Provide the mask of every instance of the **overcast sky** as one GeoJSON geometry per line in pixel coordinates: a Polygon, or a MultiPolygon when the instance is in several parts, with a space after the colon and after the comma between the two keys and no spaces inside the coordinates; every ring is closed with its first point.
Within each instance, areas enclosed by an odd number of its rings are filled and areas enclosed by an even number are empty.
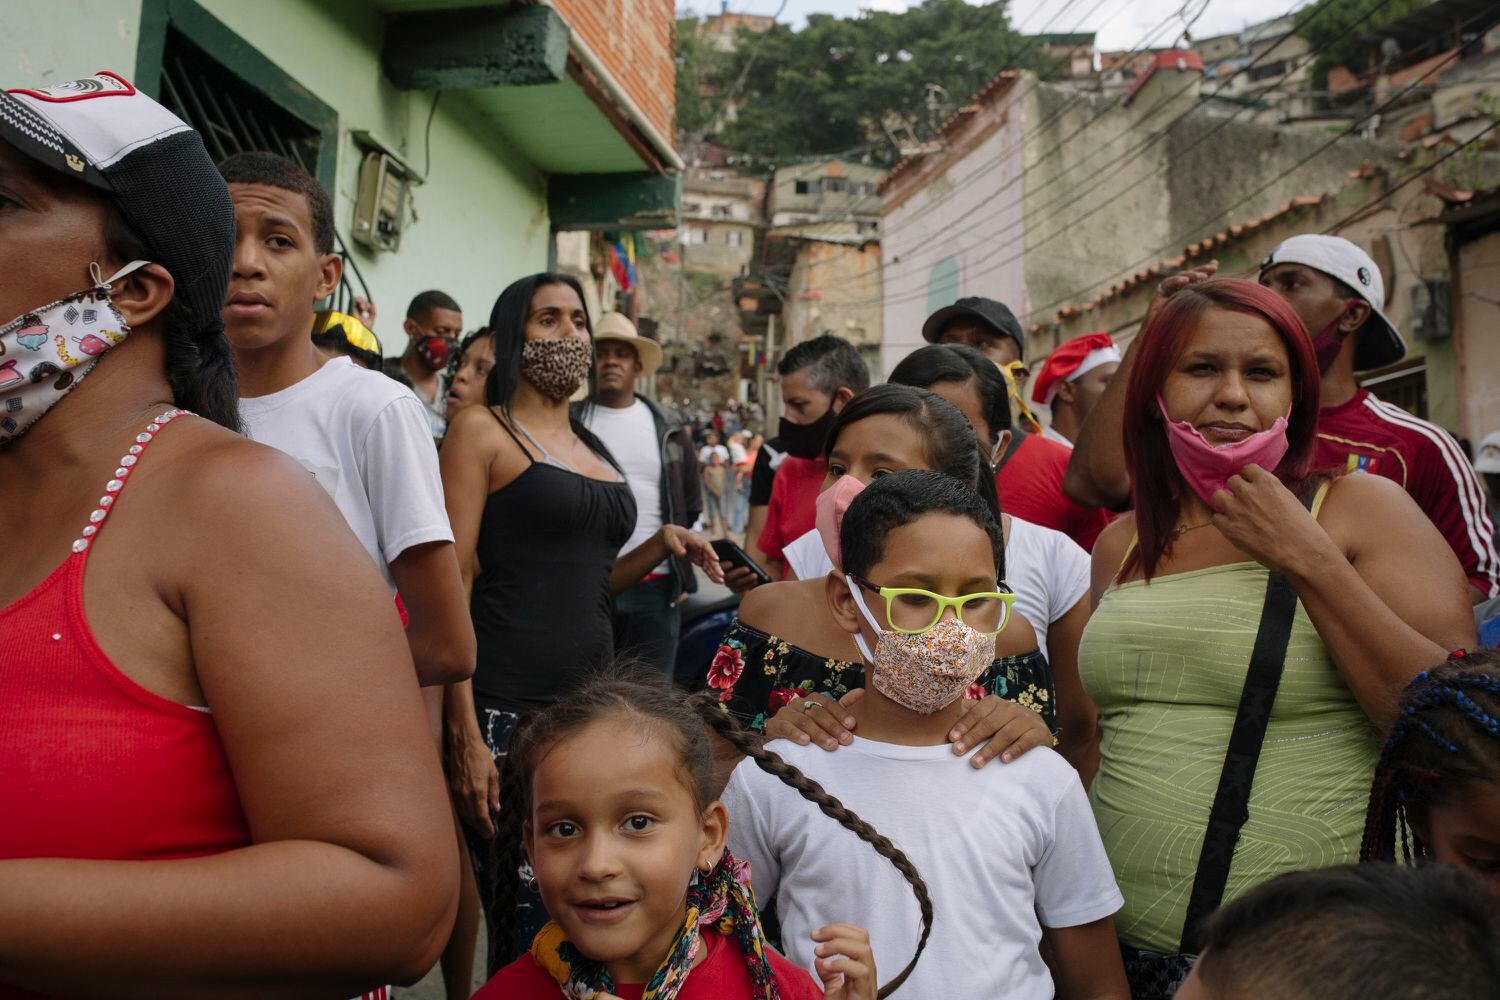
{"type": "MultiPolygon", "coordinates": [[[[1166,25],[1169,16],[1183,8],[1184,0],[1050,0],[1011,0],[1009,11],[1012,23],[1025,33],[1096,30],[1101,50],[1127,50],[1139,47],[1160,47],[1174,40],[1182,28],[1181,17],[1166,25]]],[[[1206,1],[1208,7],[1191,31],[1200,38],[1237,30],[1250,23],[1274,17],[1301,3],[1293,0],[1186,0],[1193,11],[1206,1]]],[[[915,4],[918,0],[787,0],[782,19],[800,27],[809,13],[827,13],[845,17],[855,16],[864,8],[899,11],[915,4]]],[[[775,14],[782,0],[728,0],[729,11],[738,13],[775,14]]],[[[722,0],[677,0],[679,14],[719,13],[722,0]]],[[[969,0],[981,6],[983,0],[969,0]]]]}

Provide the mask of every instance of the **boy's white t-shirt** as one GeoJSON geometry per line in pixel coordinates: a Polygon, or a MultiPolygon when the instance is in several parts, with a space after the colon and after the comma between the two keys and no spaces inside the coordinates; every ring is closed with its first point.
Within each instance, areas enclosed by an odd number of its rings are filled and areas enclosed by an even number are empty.
{"type": "MultiPolygon", "coordinates": [[[[1048,656],[1047,635],[1050,623],[1059,619],[1089,593],[1091,567],[1089,555],[1064,533],[1040,526],[1011,515],[1011,528],[1005,551],[1007,583],[1016,594],[1015,607],[1034,628],[1042,655],[1048,656]]],[[[833,568],[818,531],[812,530],[797,538],[782,553],[798,579],[826,576],[833,568]]]]}
{"type": "MultiPolygon", "coordinates": [[[[948,746],[900,746],[854,737],[853,744],[833,752],[780,740],[767,745],[903,850],[927,885],[935,913],[932,935],[909,980],[892,996],[916,1000],[931,998],[993,998],[1051,1000],[1055,985],[1038,949],[1043,927],[1068,928],[1111,916],[1124,904],[1075,769],[1050,749],[1034,749],[1012,763],[975,769],[948,746]]],[[[775,897],[786,956],[815,975],[812,932],[827,923],[848,922],[868,929],[881,981],[889,981],[910,961],[920,934],[920,910],[911,889],[891,863],[749,758],[738,765],[721,799],[729,811],[729,846],[736,856],[750,863],[755,896],[764,905],[775,897]]]]}
{"type": "Polygon", "coordinates": [[[381,373],[361,367],[345,356],[331,359],[311,375],[278,393],[239,400],[239,414],[251,439],[286,452],[309,471],[335,503],[394,591],[395,585],[388,565],[405,550],[421,543],[453,541],[427,411],[412,390],[381,373]]]}

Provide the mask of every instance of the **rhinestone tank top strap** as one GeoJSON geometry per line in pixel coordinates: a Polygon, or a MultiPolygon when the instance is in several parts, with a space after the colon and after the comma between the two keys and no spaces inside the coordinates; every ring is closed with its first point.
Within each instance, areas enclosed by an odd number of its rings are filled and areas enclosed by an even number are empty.
{"type": "Polygon", "coordinates": [[[186,415],[188,411],[180,409],[170,409],[160,414],[139,433],[125,455],[121,457],[111,479],[106,483],[104,492],[77,539],[72,544],[72,553],[77,554],[86,553],[97,536],[127,481],[134,471],[141,456],[163,427],[180,416],[186,415]]]}

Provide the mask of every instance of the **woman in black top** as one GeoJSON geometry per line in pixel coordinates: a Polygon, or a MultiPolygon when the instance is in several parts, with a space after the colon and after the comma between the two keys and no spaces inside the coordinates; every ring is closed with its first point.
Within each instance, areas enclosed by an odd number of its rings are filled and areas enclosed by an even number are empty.
{"type": "MultiPolygon", "coordinates": [[[[493,759],[501,756],[519,714],[546,705],[584,683],[589,671],[609,661],[613,653],[611,596],[635,584],[670,555],[687,555],[715,579],[721,579],[717,560],[707,541],[676,525],[667,525],[641,546],[621,556],[618,550],[633,532],[637,508],[627,482],[607,450],[569,411],[569,398],[595,373],[592,333],[580,286],[571,276],[545,273],[522,278],[503,291],[491,313],[495,360],[486,385],[487,406],[463,409],[450,424],[440,455],[448,512],[471,597],[478,652],[473,682],[448,687],[445,721],[450,778],[468,826],[488,839],[498,801],[498,776],[493,759]]],[[[479,871],[481,892],[488,899],[490,881],[479,871]]],[[[485,861],[488,847],[475,852],[485,861]]]]}

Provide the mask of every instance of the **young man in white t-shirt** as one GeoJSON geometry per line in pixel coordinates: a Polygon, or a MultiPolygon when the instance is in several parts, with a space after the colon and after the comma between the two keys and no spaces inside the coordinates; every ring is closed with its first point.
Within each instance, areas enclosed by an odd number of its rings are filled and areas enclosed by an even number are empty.
{"type": "MultiPolygon", "coordinates": [[[[409,389],[344,357],[328,358],[310,340],[314,304],[338,286],[343,261],[333,250],[332,207],[320,184],[298,165],[271,153],[234,155],[219,166],[233,198],[238,232],[232,273],[223,315],[240,374],[240,414],[250,437],[295,457],[329,494],[404,606],[409,619],[406,634],[421,685],[439,685],[467,679],[474,667],[475,641],[445,509],[435,450],[424,407],[409,389]]],[[[288,594],[287,600],[316,600],[316,595],[288,594]]]]}
{"type": "MultiPolygon", "coordinates": [[[[967,689],[999,652],[991,637],[1005,625],[1004,602],[993,597],[1004,544],[999,527],[973,488],[939,472],[908,470],[878,478],[850,504],[839,530],[844,576],[829,576],[826,593],[835,621],[855,638],[867,663],[864,695],[850,706],[860,734],[835,753],[778,739],[765,744],[901,849],[927,884],[934,912],[931,937],[913,972],[892,997],[1048,1000],[1055,995],[1127,1000],[1129,994],[1111,917],[1123,903],[1078,775],[1056,752],[1033,749],[1010,763],[975,768],[947,742],[967,689]],[[1043,938],[1056,961],[1057,982],[1043,958],[1043,938]]],[[[812,930],[840,918],[858,921],[869,931],[877,968],[887,980],[907,964],[922,930],[918,905],[902,876],[887,860],[753,760],[737,766],[721,798],[730,815],[729,845],[735,856],[749,863],[756,899],[776,902],[787,958],[813,969],[812,930]]],[[[708,678],[710,687],[733,686],[733,670],[708,678]]]]}
{"type": "MultiPolygon", "coordinates": [[[[596,354],[596,388],[589,407],[582,412],[584,423],[604,444],[624,472],[637,504],[637,520],[633,533],[620,551],[629,552],[655,535],[665,523],[691,528],[703,509],[700,482],[691,436],[678,419],[635,391],[637,379],[654,374],[661,365],[662,353],[659,344],[638,334],[633,323],[621,313],[602,314],[593,332],[596,354]]],[[[685,558],[672,558],[658,566],[642,582],[616,596],[614,618],[616,650],[641,657],[667,675],[673,675],[680,631],[680,602],[684,595],[697,589],[692,563],[685,558]]]]}

